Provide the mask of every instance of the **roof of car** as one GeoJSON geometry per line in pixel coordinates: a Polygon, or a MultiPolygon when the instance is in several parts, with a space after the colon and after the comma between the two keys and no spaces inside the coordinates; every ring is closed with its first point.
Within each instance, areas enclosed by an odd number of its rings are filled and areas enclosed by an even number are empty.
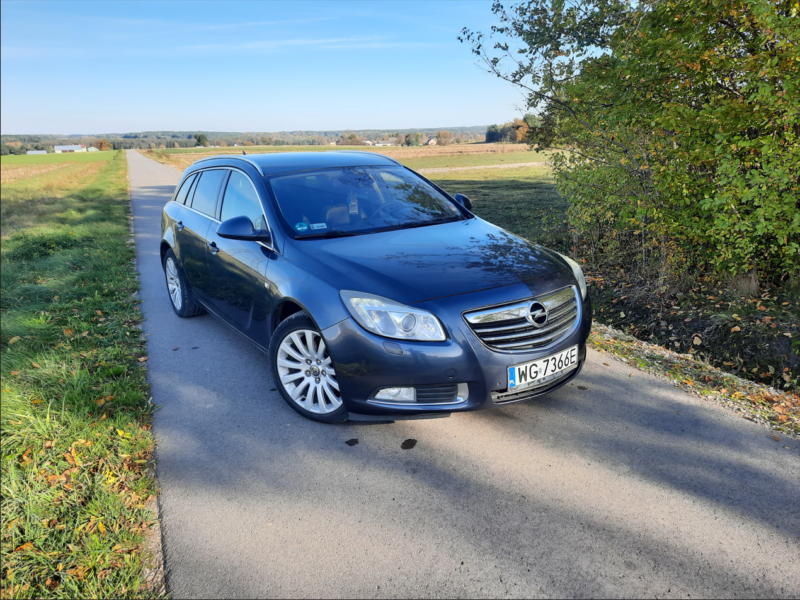
{"type": "Polygon", "coordinates": [[[239,155],[222,155],[201,159],[194,164],[214,160],[242,160],[248,162],[254,166],[265,176],[288,172],[327,168],[363,166],[394,166],[399,164],[396,160],[380,154],[357,151],[320,151],[316,152],[278,152],[261,154],[239,155]]]}

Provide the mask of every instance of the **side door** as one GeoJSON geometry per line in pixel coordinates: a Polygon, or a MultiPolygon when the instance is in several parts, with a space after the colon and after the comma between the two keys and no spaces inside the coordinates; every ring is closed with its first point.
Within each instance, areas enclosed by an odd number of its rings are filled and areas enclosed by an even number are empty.
{"type": "Polygon", "coordinates": [[[208,242],[207,238],[208,232],[220,223],[216,218],[218,197],[223,182],[227,176],[227,171],[223,169],[212,169],[201,172],[189,198],[187,198],[180,225],[176,224],[176,238],[181,250],[181,260],[187,279],[200,300],[206,302],[212,286],[207,269],[206,255],[208,242]]]}
{"type": "MultiPolygon", "coordinates": [[[[266,345],[267,303],[269,292],[269,284],[266,278],[267,266],[274,253],[267,245],[257,242],[225,239],[216,235],[216,226],[208,231],[209,252],[207,257],[209,274],[213,281],[209,299],[212,309],[229,323],[261,345],[266,345]]],[[[247,216],[251,221],[255,230],[270,230],[255,186],[246,173],[232,169],[224,190],[220,212],[220,223],[235,217],[247,216]]]]}

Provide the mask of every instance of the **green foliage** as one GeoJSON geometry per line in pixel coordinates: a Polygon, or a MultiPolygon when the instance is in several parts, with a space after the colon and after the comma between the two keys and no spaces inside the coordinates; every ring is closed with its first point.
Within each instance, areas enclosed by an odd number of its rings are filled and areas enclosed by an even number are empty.
{"type": "Polygon", "coordinates": [[[705,270],[722,276],[755,270],[773,281],[797,272],[800,261],[800,70],[800,6],[793,0],[650,0],[633,5],[597,0],[574,5],[555,0],[534,0],[507,11],[497,2],[493,8],[502,22],[493,32],[509,39],[487,50],[480,35],[465,30],[462,40],[470,43],[493,73],[528,91],[530,106],[542,109],[543,125],[531,133],[530,141],[556,143],[566,150],[553,160],[559,191],[570,198],[570,216],[578,241],[596,261],[636,268],[645,276],[656,274],[661,278],[705,270]],[[501,61],[513,53],[514,68],[504,72],[501,61]]]}
{"type": "Polygon", "coordinates": [[[199,133],[194,136],[198,146],[208,146],[209,143],[206,134],[202,133],[199,133]]]}

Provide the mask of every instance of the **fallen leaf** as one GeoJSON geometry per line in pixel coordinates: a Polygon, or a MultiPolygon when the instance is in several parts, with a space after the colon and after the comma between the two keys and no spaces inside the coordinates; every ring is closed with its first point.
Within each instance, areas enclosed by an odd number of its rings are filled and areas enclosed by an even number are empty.
{"type": "Polygon", "coordinates": [[[789,302],[786,302],[782,303],[782,306],[788,306],[789,304],[789,302]]]}
{"type": "Polygon", "coordinates": [[[67,336],[69,336],[73,335],[73,331],[69,328],[64,330],[64,334],[67,336]]]}
{"type": "Polygon", "coordinates": [[[624,312],[620,312],[620,317],[623,318],[625,317],[625,313],[624,312]]]}
{"type": "Polygon", "coordinates": [[[179,348],[180,347],[176,347],[171,350],[176,351],[179,349],[179,348]]]}
{"type": "Polygon", "coordinates": [[[791,338],[792,336],[791,332],[786,332],[782,334],[785,336],[791,338]]]}
{"type": "Polygon", "coordinates": [[[779,439],[778,437],[773,435],[772,437],[777,441],[780,441],[780,437],[779,439]]]}
{"type": "Polygon", "coordinates": [[[11,344],[13,344],[17,342],[21,339],[20,336],[15,336],[11,338],[8,343],[11,344]]]}
{"type": "Polygon", "coordinates": [[[98,310],[96,310],[96,314],[101,316],[103,315],[102,311],[98,310]]]}
{"type": "Polygon", "coordinates": [[[81,337],[87,337],[89,333],[89,331],[84,331],[81,335],[81,337]]]}
{"type": "Polygon", "coordinates": [[[687,318],[683,321],[688,322],[692,321],[692,318],[690,317],[688,318],[687,318]]]}
{"type": "Polygon", "coordinates": [[[741,331],[740,327],[738,326],[736,326],[731,329],[731,332],[737,332],[741,331]]]}
{"type": "Polygon", "coordinates": [[[148,359],[148,357],[142,357],[137,360],[140,362],[146,362],[148,359]]]}
{"type": "Polygon", "coordinates": [[[20,374],[20,371],[10,371],[10,375],[12,376],[16,376],[20,374]]]}
{"type": "Polygon", "coordinates": [[[15,549],[15,552],[21,552],[33,550],[34,548],[33,544],[30,542],[23,544],[15,549]]]}
{"type": "Polygon", "coordinates": [[[602,363],[606,366],[610,366],[609,363],[604,363],[606,362],[602,363]]]}
{"type": "Polygon", "coordinates": [[[38,363],[31,361],[32,366],[37,369],[41,367],[40,366],[38,363]]]}
{"type": "Polygon", "coordinates": [[[757,310],[761,311],[765,311],[768,309],[765,306],[761,305],[760,304],[757,308],[757,310]]]}
{"type": "Polygon", "coordinates": [[[95,403],[97,406],[101,406],[106,403],[104,398],[101,398],[97,400],[96,399],[95,403]]]}
{"type": "Polygon", "coordinates": [[[702,343],[702,341],[700,337],[695,337],[693,340],[693,344],[696,345],[701,345],[702,343]]]}
{"type": "Polygon", "coordinates": [[[98,528],[102,534],[106,532],[106,528],[102,522],[98,521],[98,528]]]}

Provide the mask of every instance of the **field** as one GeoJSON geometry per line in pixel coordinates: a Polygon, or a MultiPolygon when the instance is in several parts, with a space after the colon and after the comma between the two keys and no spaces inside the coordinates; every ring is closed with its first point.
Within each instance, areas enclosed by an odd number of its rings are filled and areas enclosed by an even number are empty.
{"type": "Polygon", "coordinates": [[[141,319],[133,294],[138,287],[129,235],[129,203],[124,152],[90,153],[2,157],[2,356],[1,377],[2,483],[0,584],[3,598],[44,597],[126,597],[143,594],[143,571],[147,558],[142,545],[153,514],[145,502],[157,492],[148,472],[152,448],[143,341],[138,327],[141,319]]]}
{"type": "Polygon", "coordinates": [[[242,150],[249,154],[295,152],[355,151],[379,153],[396,159],[413,169],[432,168],[459,168],[475,166],[527,163],[541,163],[547,160],[547,153],[537,153],[529,151],[527,145],[515,144],[462,144],[458,145],[423,147],[378,147],[356,146],[259,146],[241,147],[146,150],[142,151],[145,155],[182,171],[198,159],[223,154],[241,154],[242,150]]]}

